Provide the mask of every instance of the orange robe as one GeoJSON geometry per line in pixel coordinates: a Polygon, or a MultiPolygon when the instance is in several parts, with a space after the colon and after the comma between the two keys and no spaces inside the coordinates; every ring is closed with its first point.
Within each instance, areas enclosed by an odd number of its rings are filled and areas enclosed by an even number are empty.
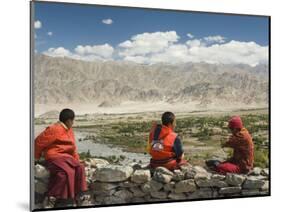
{"type": "Polygon", "coordinates": [[[39,134],[35,140],[35,159],[39,159],[43,153],[45,160],[48,160],[57,158],[62,156],[71,157],[72,157],[78,161],[79,161],[79,157],[76,146],[74,134],[72,128],[71,129],[67,129],[62,123],[57,123],[48,127],[40,134],[39,134]]]}

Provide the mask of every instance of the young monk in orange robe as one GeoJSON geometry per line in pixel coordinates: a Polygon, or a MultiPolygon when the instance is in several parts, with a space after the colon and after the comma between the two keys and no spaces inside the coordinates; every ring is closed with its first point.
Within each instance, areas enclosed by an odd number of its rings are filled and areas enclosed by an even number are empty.
{"type": "Polygon", "coordinates": [[[75,115],[73,111],[69,109],[65,109],[61,111],[59,118],[59,122],[48,127],[35,139],[35,160],[39,160],[42,154],[46,161],[46,168],[50,171],[50,175],[47,196],[43,204],[43,208],[53,208],[57,199],[70,199],[77,200],[78,196],[87,190],[87,186],[84,167],[79,158],[75,141],[75,139],[72,127],[75,115]]]}

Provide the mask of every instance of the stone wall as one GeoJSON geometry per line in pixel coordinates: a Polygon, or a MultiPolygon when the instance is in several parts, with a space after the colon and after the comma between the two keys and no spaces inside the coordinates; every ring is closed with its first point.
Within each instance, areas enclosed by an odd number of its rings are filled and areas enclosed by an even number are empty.
{"type": "MultiPolygon", "coordinates": [[[[189,165],[185,166],[178,170],[172,172],[162,167],[151,170],[144,166],[137,164],[132,164],[129,166],[113,165],[102,159],[89,159],[86,163],[85,169],[87,177],[87,181],[90,189],[88,193],[92,196],[90,202],[82,203],[85,205],[102,205],[151,202],[181,200],[203,199],[208,199],[226,197],[235,197],[259,195],[269,195],[269,190],[268,169],[262,169],[257,167],[247,175],[233,174],[222,175],[208,171],[202,167],[189,165]]],[[[47,189],[47,185],[49,173],[42,165],[35,165],[35,181],[36,203],[38,208],[42,207],[41,203],[47,189]]]]}

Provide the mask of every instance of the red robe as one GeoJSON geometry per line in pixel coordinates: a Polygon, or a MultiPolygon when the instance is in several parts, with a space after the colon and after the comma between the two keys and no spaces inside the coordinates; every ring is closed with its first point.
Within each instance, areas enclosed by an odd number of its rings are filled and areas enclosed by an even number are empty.
{"type": "Polygon", "coordinates": [[[231,136],[228,142],[226,142],[225,146],[233,148],[234,152],[232,158],[228,161],[234,164],[238,165],[242,173],[246,173],[252,169],[253,168],[254,156],[254,145],[251,136],[246,128],[242,128],[241,131],[236,134],[231,136]]]}

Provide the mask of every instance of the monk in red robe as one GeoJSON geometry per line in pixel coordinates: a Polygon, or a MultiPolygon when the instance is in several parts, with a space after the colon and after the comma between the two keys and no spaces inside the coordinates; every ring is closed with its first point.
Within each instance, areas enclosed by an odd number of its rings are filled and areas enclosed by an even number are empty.
{"type": "MultiPolygon", "coordinates": [[[[254,146],[251,135],[246,128],[244,128],[241,118],[239,116],[235,116],[230,119],[228,126],[232,133],[229,139],[226,143],[222,144],[222,147],[228,147],[233,148],[233,155],[230,159],[226,161],[221,163],[217,162],[213,162],[214,168],[216,171],[222,174],[231,173],[247,173],[253,168],[254,158],[254,146]]],[[[205,163],[208,165],[208,162],[205,163]]],[[[210,165],[210,160],[209,163],[210,165]]]]}
{"type": "Polygon", "coordinates": [[[62,200],[71,199],[75,202],[82,197],[83,192],[87,190],[87,184],[86,182],[84,166],[80,160],[75,141],[75,139],[72,127],[75,115],[71,109],[65,109],[60,112],[59,118],[59,122],[47,127],[35,140],[35,161],[39,160],[42,154],[45,158],[46,166],[50,173],[48,191],[45,199],[43,203],[43,208],[53,208],[57,199],[62,200]]]}

